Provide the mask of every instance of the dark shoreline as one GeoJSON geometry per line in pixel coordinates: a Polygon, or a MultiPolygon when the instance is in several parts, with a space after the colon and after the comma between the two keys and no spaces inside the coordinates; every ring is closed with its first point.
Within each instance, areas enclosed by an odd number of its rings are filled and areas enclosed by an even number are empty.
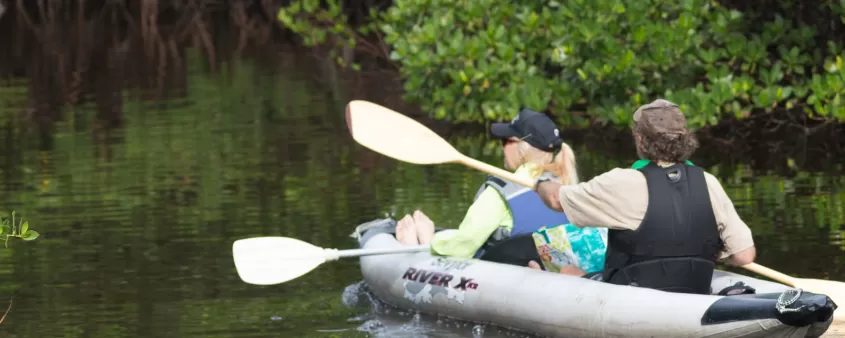
{"type": "MultiPolygon", "coordinates": [[[[845,161],[845,124],[813,121],[804,121],[806,125],[800,123],[799,120],[750,118],[745,120],[725,120],[716,125],[700,129],[695,132],[701,146],[692,157],[695,162],[705,166],[720,164],[734,165],[743,164],[756,172],[770,172],[787,177],[793,177],[799,172],[823,172],[831,174],[842,174],[845,161]]],[[[562,133],[571,143],[585,145],[590,149],[614,158],[635,158],[635,152],[630,129],[608,125],[583,128],[562,128],[562,133]]],[[[478,124],[453,124],[415,115],[445,137],[463,137],[486,134],[486,125],[478,124]]]]}

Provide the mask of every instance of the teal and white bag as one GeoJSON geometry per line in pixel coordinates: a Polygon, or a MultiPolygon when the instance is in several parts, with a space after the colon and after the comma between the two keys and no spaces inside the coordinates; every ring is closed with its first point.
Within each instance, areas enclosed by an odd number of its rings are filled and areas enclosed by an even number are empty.
{"type": "Polygon", "coordinates": [[[603,269],[607,247],[607,228],[594,228],[590,227],[580,228],[568,223],[563,225],[548,227],[543,227],[535,231],[532,235],[543,265],[548,271],[559,272],[560,268],[567,265],[575,265],[588,273],[599,271],[603,269]]]}

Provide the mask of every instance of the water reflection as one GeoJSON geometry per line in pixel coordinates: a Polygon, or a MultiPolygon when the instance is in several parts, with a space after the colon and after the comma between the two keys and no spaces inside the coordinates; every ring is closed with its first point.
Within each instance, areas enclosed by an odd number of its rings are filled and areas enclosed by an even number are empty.
{"type": "Polygon", "coordinates": [[[357,331],[372,337],[465,337],[469,338],[488,337],[502,337],[529,338],[534,336],[526,333],[501,328],[491,325],[467,322],[436,315],[424,314],[417,312],[398,309],[385,304],[372,295],[363,281],[349,286],[344,290],[343,297],[344,304],[352,308],[368,309],[367,314],[350,318],[349,322],[361,322],[359,326],[354,329],[347,329],[343,332],[357,331]]]}
{"type": "MultiPolygon", "coordinates": [[[[361,148],[349,138],[342,112],[343,104],[353,98],[373,100],[404,111],[414,111],[382,90],[395,90],[395,83],[383,77],[355,77],[347,81],[324,64],[276,50],[243,49],[241,58],[217,54],[213,72],[203,48],[184,48],[165,66],[148,65],[120,49],[123,71],[133,68],[158,70],[136,79],[100,69],[103,76],[79,79],[78,96],[62,101],[73,91],[57,94],[44,60],[34,61],[27,77],[9,71],[0,89],[0,195],[3,210],[20,213],[43,235],[35,242],[14,241],[0,251],[0,309],[14,295],[14,308],[0,327],[2,337],[300,337],[424,335],[473,338],[473,325],[382,307],[369,299],[352,301],[349,297],[367,297],[359,288],[360,272],[355,259],[329,264],[286,284],[262,287],[241,283],[234,270],[230,247],[235,238],[273,235],[294,237],[325,247],[349,248],[355,244],[346,236],[357,225],[391,211],[398,215],[422,208],[440,226],[455,226],[485,175],[457,165],[417,166],[396,162],[361,148]],[[330,86],[320,81],[333,75],[339,81],[330,86]]],[[[761,172],[746,165],[704,160],[703,164],[723,181],[741,215],[754,230],[761,263],[791,274],[845,280],[843,229],[843,177],[821,173],[800,172],[790,177],[761,172]]],[[[576,139],[575,150],[585,179],[611,168],[630,165],[633,153],[618,154],[576,139]]],[[[463,153],[496,165],[502,163],[500,148],[480,134],[451,135],[450,140],[463,153]]],[[[513,333],[486,326],[484,336],[513,333]]]]}

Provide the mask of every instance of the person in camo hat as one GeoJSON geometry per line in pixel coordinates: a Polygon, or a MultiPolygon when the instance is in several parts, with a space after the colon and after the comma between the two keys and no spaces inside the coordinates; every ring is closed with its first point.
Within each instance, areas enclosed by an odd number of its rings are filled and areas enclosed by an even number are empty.
{"type": "Polygon", "coordinates": [[[698,146],[697,140],[687,127],[685,117],[678,105],[663,99],[659,99],[640,107],[634,112],[632,129],[635,145],[640,159],[629,168],[616,168],[580,184],[567,186],[541,178],[537,180],[536,190],[546,205],[555,210],[565,212],[574,226],[608,227],[608,247],[603,271],[587,274],[575,268],[560,272],[615,284],[639,286],[673,292],[709,294],[712,274],[717,260],[724,260],[735,265],[744,265],[754,261],[756,253],[750,229],[739,217],[732,203],[717,178],[691,163],[688,159],[698,146]]]}

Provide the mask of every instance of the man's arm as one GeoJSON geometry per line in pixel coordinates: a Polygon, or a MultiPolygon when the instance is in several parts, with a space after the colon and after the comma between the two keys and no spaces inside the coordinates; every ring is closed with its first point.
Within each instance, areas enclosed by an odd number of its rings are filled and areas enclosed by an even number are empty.
{"type": "Polygon", "coordinates": [[[559,197],[559,192],[562,185],[558,183],[553,181],[545,180],[546,181],[541,181],[535,186],[535,190],[547,207],[559,212],[564,212],[559,197]]]}
{"type": "Polygon", "coordinates": [[[724,247],[719,259],[732,265],[741,266],[754,262],[756,258],[756,251],[751,230],[739,216],[732,202],[725,192],[717,178],[709,174],[705,174],[705,176],[710,193],[711,203],[724,247]]]}
{"type": "Polygon", "coordinates": [[[562,185],[553,181],[541,181],[535,186],[535,190],[547,207],[558,212],[565,212],[570,222],[577,227],[603,227],[615,229],[632,229],[641,223],[647,204],[647,189],[644,176],[639,171],[628,169],[615,169],[592,178],[588,181],[573,185],[562,185]]]}
{"type": "Polygon", "coordinates": [[[754,246],[746,249],[738,252],[729,256],[725,260],[725,262],[737,266],[742,266],[754,262],[756,255],[756,250],[754,246]]]}

